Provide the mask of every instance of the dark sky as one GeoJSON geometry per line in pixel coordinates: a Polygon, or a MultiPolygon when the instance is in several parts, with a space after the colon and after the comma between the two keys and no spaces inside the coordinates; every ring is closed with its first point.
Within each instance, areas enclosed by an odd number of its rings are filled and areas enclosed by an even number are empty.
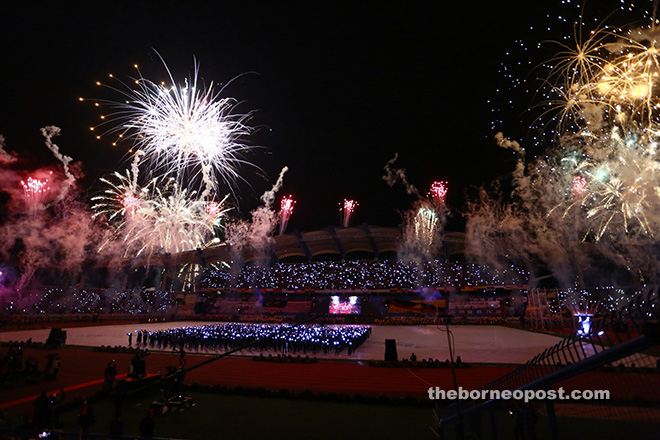
{"type": "MultiPolygon", "coordinates": [[[[38,131],[44,125],[58,125],[64,133],[56,140],[63,152],[84,163],[87,185],[105,173],[128,166],[121,158],[128,146],[113,150],[110,138],[98,142],[89,130],[101,113],[91,105],[78,102],[78,96],[93,98],[101,94],[94,81],[105,80],[109,72],[124,80],[135,74],[132,65],[138,63],[144,76],[153,80],[167,79],[154,48],[162,55],[176,78],[184,79],[192,70],[194,56],[200,63],[203,80],[224,83],[242,74],[226,88],[226,94],[243,102],[239,110],[258,110],[251,124],[265,127],[250,138],[251,143],[262,147],[248,158],[267,173],[268,182],[248,167],[242,173],[253,188],[240,187],[241,209],[245,213],[256,206],[258,196],[271,187],[283,165],[290,167],[281,194],[291,194],[298,201],[288,229],[311,230],[339,223],[338,203],[345,197],[359,201],[354,223],[389,225],[400,223],[399,211],[408,209],[413,201],[400,185],[390,189],[381,179],[384,164],[399,152],[398,166],[406,168],[409,181],[425,193],[434,179],[450,181],[448,204],[457,213],[462,207],[468,187],[485,184],[510,172],[514,163],[509,151],[496,148],[493,138],[491,107],[487,102],[505,82],[497,68],[517,38],[530,36],[529,24],[546,13],[543,5],[559,2],[527,2],[385,2],[355,1],[273,2],[117,1],[11,2],[0,5],[1,86],[0,131],[7,139],[7,149],[38,160],[54,163],[38,131]]],[[[105,91],[102,97],[121,99],[105,91]]]]}

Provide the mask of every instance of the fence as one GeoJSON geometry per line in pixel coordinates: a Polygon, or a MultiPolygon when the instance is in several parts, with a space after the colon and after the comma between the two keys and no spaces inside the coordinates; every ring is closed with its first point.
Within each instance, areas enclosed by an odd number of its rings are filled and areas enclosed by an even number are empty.
{"type": "Polygon", "coordinates": [[[435,411],[435,423],[432,429],[440,438],[492,438],[550,438],[597,438],[596,433],[600,431],[611,434],[613,430],[625,428],[628,438],[651,438],[656,435],[660,418],[660,388],[659,356],[660,330],[658,323],[660,299],[656,288],[640,294],[627,306],[609,316],[595,320],[589,333],[585,335],[573,334],[539,354],[512,372],[485,386],[484,390],[579,390],[609,390],[610,400],[588,401],[572,401],[549,400],[526,402],[500,399],[480,400],[462,400],[444,408],[438,406],[435,411]],[[640,430],[633,434],[630,429],[640,430]]]}

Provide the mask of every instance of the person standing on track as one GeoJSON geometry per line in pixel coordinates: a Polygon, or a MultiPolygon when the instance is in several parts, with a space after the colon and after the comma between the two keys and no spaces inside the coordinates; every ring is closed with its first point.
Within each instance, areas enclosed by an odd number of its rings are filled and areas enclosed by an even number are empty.
{"type": "Polygon", "coordinates": [[[185,367],[186,364],[185,353],[183,346],[182,344],[179,350],[179,359],[180,365],[182,368],[185,367]]]}

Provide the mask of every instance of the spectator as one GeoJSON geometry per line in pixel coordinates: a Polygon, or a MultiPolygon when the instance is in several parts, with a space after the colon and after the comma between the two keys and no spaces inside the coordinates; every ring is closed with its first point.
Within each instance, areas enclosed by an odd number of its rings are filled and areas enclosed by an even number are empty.
{"type": "Polygon", "coordinates": [[[142,419],[139,426],[140,430],[141,436],[148,438],[154,437],[155,428],[154,411],[153,409],[149,409],[146,416],[142,419]]]}
{"type": "Polygon", "coordinates": [[[183,346],[182,344],[179,350],[179,359],[180,365],[182,368],[185,367],[186,364],[185,353],[183,346]]]}
{"type": "Polygon", "coordinates": [[[108,390],[113,387],[117,372],[116,366],[113,359],[113,362],[109,362],[104,371],[104,378],[103,389],[108,390]]]}
{"type": "Polygon", "coordinates": [[[82,433],[90,433],[91,429],[95,422],[95,418],[93,408],[87,404],[87,400],[85,400],[82,408],[79,414],[78,419],[78,424],[80,428],[82,433]]]}
{"type": "Polygon", "coordinates": [[[51,421],[50,400],[48,396],[47,392],[44,388],[41,393],[35,400],[34,404],[33,425],[36,429],[41,429],[49,427],[51,421]]]}
{"type": "Polygon", "coordinates": [[[56,380],[61,366],[61,361],[58,353],[57,355],[56,353],[53,365],[53,370],[52,379],[56,380]]]}
{"type": "Polygon", "coordinates": [[[53,428],[61,428],[59,417],[60,417],[61,407],[66,395],[64,389],[60,389],[59,391],[54,392],[50,399],[49,403],[51,411],[51,420],[53,428]]]}
{"type": "Polygon", "coordinates": [[[123,422],[120,416],[120,414],[116,414],[116,417],[110,422],[109,431],[109,435],[110,435],[112,439],[116,439],[123,435],[123,422]]]}

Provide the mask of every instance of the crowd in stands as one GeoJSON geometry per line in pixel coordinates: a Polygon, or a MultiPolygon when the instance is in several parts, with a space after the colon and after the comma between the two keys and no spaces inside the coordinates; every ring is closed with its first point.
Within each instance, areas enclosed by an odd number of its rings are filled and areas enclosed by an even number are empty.
{"type": "Polygon", "coordinates": [[[387,318],[378,318],[374,320],[374,325],[414,325],[412,326],[421,325],[427,325],[434,324],[435,320],[431,317],[389,317],[387,318]]]}
{"type": "MultiPolygon", "coordinates": [[[[336,327],[313,325],[225,323],[190,327],[179,327],[157,331],[137,330],[135,340],[137,346],[147,346],[163,349],[217,350],[228,351],[244,347],[260,351],[270,351],[302,353],[339,353],[345,350],[350,354],[362,344],[371,335],[371,326],[346,326],[336,327]]],[[[133,339],[129,336],[131,343],[133,339]]]]}
{"type": "Polygon", "coordinates": [[[176,311],[176,293],[163,291],[152,291],[140,289],[122,291],[118,290],[56,287],[38,289],[24,293],[20,299],[5,300],[1,305],[5,313],[20,313],[38,315],[122,314],[168,314],[176,311]]]}
{"type": "MultiPolygon", "coordinates": [[[[196,321],[224,321],[228,322],[239,321],[243,323],[262,323],[277,324],[285,322],[283,318],[278,316],[258,315],[241,315],[240,318],[231,315],[213,314],[207,315],[196,315],[195,318],[196,321]]],[[[319,322],[318,318],[316,322],[319,322]]]]}
{"type": "Polygon", "coordinates": [[[528,273],[514,266],[502,269],[482,265],[457,263],[439,260],[431,261],[421,265],[393,260],[376,261],[371,259],[362,261],[340,261],[286,264],[276,264],[268,268],[253,266],[244,266],[238,275],[229,270],[214,269],[205,273],[200,285],[209,288],[260,288],[300,290],[305,289],[330,290],[363,289],[367,290],[390,289],[413,289],[424,287],[452,286],[519,285],[526,284],[528,280],[528,273]]]}

